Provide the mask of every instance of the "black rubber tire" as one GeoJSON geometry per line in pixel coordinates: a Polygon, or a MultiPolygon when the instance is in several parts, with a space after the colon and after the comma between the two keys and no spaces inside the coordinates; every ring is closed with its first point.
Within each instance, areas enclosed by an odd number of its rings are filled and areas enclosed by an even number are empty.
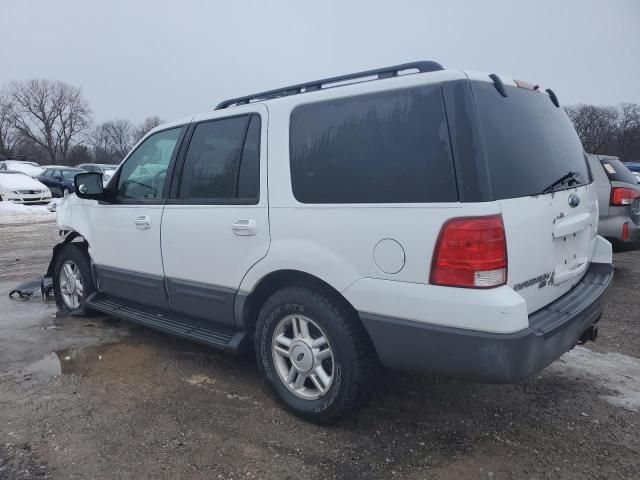
{"type": "Polygon", "coordinates": [[[88,315],[90,312],[85,303],[86,298],[92,293],[96,291],[91,272],[90,258],[85,244],[81,243],[68,243],[61,248],[56,255],[52,280],[53,284],[54,297],[58,308],[61,312],[69,315],[84,316],[88,315]],[[65,302],[60,291],[60,271],[64,262],[71,259],[78,267],[81,276],[84,289],[83,298],[78,308],[73,310],[68,307],[65,302]]]}
{"type": "Polygon", "coordinates": [[[330,294],[304,286],[290,286],[277,291],[265,302],[260,311],[256,327],[255,344],[258,367],[264,379],[276,397],[288,411],[310,422],[321,424],[335,423],[364,404],[372,392],[373,380],[378,364],[375,352],[367,333],[357,317],[330,294]],[[315,400],[305,400],[293,394],[281,380],[275,368],[271,346],[274,331],[280,319],[295,312],[301,313],[313,320],[325,333],[333,350],[334,360],[334,379],[331,387],[323,397],[315,400]]]}

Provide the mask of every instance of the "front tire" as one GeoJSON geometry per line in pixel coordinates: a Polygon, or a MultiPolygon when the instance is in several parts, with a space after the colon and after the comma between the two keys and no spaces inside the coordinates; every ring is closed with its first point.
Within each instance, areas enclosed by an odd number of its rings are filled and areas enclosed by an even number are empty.
{"type": "Polygon", "coordinates": [[[68,243],[62,247],[56,256],[53,275],[53,287],[56,303],[60,311],[72,315],[85,315],[89,312],[86,307],[86,298],[96,290],[92,277],[89,256],[85,246],[81,244],[68,243]]]}
{"type": "Polygon", "coordinates": [[[260,311],[256,328],[255,347],[260,371],[278,400],[292,413],[310,422],[327,424],[335,422],[362,405],[370,395],[377,363],[375,353],[367,334],[357,316],[331,295],[300,286],[291,286],[278,291],[267,300],[260,311]]]}

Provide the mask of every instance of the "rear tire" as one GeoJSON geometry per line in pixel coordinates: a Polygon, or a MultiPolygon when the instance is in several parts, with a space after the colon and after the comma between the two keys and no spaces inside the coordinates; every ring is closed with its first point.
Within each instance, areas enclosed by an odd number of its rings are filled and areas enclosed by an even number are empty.
{"type": "Polygon", "coordinates": [[[78,243],[68,243],[62,247],[56,256],[53,274],[53,287],[54,295],[58,309],[66,314],[82,316],[89,314],[86,305],[86,298],[96,290],[91,273],[90,259],[85,245],[78,243]]]}
{"type": "Polygon", "coordinates": [[[291,286],[278,291],[267,300],[260,311],[256,328],[255,347],[259,369],[274,394],[287,410],[309,422],[325,424],[336,422],[362,405],[368,398],[373,388],[377,364],[375,352],[368,336],[357,316],[331,295],[300,286],[291,286]]]}

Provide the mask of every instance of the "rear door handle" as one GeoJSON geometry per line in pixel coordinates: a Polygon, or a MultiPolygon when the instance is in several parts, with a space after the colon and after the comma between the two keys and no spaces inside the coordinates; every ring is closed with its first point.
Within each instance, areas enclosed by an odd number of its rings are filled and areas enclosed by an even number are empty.
{"type": "Polygon", "coordinates": [[[235,235],[240,236],[253,236],[257,234],[257,222],[253,219],[237,219],[232,224],[232,230],[235,235]]]}
{"type": "Polygon", "coordinates": [[[137,229],[144,230],[149,229],[151,225],[151,220],[150,216],[146,215],[144,215],[136,218],[134,223],[137,229]]]}

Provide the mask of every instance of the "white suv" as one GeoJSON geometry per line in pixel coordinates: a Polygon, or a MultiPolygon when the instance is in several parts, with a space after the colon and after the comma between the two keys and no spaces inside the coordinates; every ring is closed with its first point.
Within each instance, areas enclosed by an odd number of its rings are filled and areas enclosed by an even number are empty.
{"type": "Polygon", "coordinates": [[[490,382],[514,382],[540,370],[581,341],[594,340],[613,274],[611,245],[597,234],[598,198],[579,138],[552,91],[498,76],[446,70],[434,62],[418,62],[297,85],[226,101],[212,111],[155,128],[131,151],[105,189],[98,172],[76,175],[76,193],[58,207],[58,224],[68,236],[56,249],[49,269],[59,309],[70,313],[103,312],[233,352],[253,346],[261,373],[283,404],[297,415],[314,422],[333,422],[365,401],[381,365],[490,382]]]}

